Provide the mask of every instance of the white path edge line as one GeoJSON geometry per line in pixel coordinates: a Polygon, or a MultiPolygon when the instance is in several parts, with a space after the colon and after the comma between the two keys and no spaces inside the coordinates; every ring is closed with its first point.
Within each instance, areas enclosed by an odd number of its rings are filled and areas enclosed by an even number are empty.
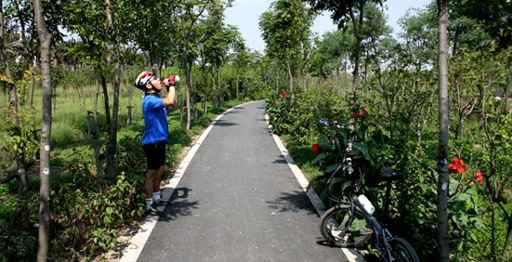
{"type": "MultiPolygon", "coordinates": [[[[275,134],[271,133],[273,138],[281,153],[295,177],[317,212],[321,216],[326,212],[326,208],[323,202],[313,189],[308,189],[309,182],[302,172],[298,166],[294,164],[294,161],[283,144],[279,136],[275,134]]],[[[340,248],[349,261],[360,262],[365,262],[364,258],[354,249],[344,248],[340,248]]],[[[268,114],[265,114],[265,118],[270,131],[270,127],[268,114]]]]}
{"type": "MultiPolygon", "coordinates": [[[[248,103],[243,103],[227,110],[215,118],[206,130],[202,134],[190,150],[187,155],[180,164],[174,175],[167,184],[163,186],[162,193],[162,198],[167,201],[169,200],[184,174],[187,168],[201,145],[213,127],[218,121],[221,118],[227,113],[236,108],[248,103]]],[[[135,262],[137,260],[158,220],[158,216],[153,216],[149,215],[143,222],[136,235],[132,237],[129,245],[122,251],[123,255],[119,261],[122,262],[135,262]]],[[[165,207],[158,207],[162,212],[165,207]]]]}

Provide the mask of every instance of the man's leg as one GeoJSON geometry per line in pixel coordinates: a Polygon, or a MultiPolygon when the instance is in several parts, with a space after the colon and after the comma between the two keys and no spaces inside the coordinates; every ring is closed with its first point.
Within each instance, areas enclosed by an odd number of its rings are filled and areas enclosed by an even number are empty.
{"type": "Polygon", "coordinates": [[[164,168],[164,166],[159,166],[161,167],[157,170],[154,171],[156,171],[154,176],[153,179],[153,192],[161,191],[160,190],[160,188],[161,178],[163,174],[164,168]]]}
{"type": "Polygon", "coordinates": [[[148,172],[146,174],[145,182],[144,189],[145,187],[146,203],[147,205],[151,205],[152,203],[153,192],[154,184],[153,186],[155,179],[153,178],[157,177],[158,170],[148,170],[148,172]]]}
{"type": "Polygon", "coordinates": [[[161,197],[160,188],[161,178],[163,174],[164,168],[164,166],[160,166],[160,167],[155,174],[155,175],[153,178],[153,199],[157,204],[158,205],[163,205],[168,204],[162,200],[161,197]]]}
{"type": "Polygon", "coordinates": [[[154,177],[156,177],[158,172],[158,170],[148,170],[147,175],[146,173],[145,186],[144,184],[146,199],[146,206],[145,208],[147,213],[153,215],[160,215],[162,211],[160,211],[154,207],[153,198],[153,185],[154,177]]]}

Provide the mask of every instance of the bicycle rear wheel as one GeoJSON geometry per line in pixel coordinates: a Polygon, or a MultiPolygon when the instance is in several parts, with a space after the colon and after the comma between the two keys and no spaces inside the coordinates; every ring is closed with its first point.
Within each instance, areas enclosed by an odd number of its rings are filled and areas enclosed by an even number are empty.
{"type": "Polygon", "coordinates": [[[399,262],[418,262],[420,261],[418,256],[411,245],[405,239],[399,238],[398,237],[393,239],[390,242],[391,250],[392,248],[391,253],[394,259],[394,261],[399,262]]]}
{"type": "Polygon", "coordinates": [[[370,239],[372,232],[369,219],[357,206],[352,214],[350,205],[342,204],[331,208],[321,217],[320,230],[323,236],[329,245],[340,247],[356,247],[360,246],[370,239]]]}

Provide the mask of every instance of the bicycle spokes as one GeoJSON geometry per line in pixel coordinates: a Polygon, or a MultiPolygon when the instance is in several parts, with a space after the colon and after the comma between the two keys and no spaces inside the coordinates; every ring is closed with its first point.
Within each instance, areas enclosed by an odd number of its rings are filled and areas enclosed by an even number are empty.
{"type": "Polygon", "coordinates": [[[347,247],[358,246],[364,243],[370,236],[373,232],[369,227],[369,223],[359,211],[355,212],[351,216],[350,208],[339,208],[328,213],[324,218],[321,227],[322,232],[327,239],[337,246],[347,247]]]}

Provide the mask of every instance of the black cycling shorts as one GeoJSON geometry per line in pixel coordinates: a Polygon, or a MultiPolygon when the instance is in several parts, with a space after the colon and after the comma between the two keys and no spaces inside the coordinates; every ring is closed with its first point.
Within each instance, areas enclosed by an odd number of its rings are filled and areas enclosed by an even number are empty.
{"type": "Polygon", "coordinates": [[[162,142],[143,145],[143,149],[147,160],[147,166],[148,170],[157,170],[162,166],[164,166],[165,160],[165,153],[166,141],[162,141],[162,142]]]}

